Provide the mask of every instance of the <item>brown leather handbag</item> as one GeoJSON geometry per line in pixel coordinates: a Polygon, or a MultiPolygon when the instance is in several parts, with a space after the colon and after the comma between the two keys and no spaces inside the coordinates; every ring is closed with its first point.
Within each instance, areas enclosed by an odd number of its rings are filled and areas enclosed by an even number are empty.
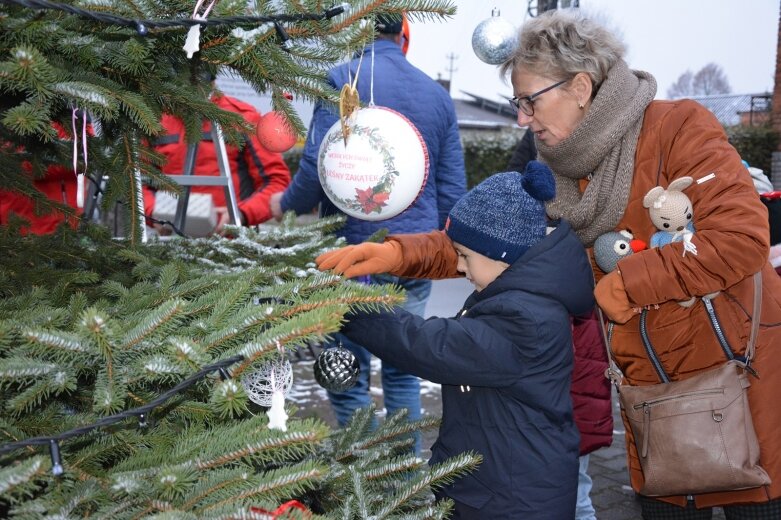
{"type": "Polygon", "coordinates": [[[673,382],[665,372],[650,342],[645,325],[645,310],[641,315],[641,336],[648,355],[663,383],[645,386],[629,386],[616,365],[610,349],[611,322],[606,340],[610,360],[609,377],[616,387],[621,407],[631,428],[642,468],[644,482],[639,492],[647,496],[688,495],[753,488],[769,484],[771,479],[759,464],[760,454],[746,392],[750,385],[749,374],[756,375],[750,364],[759,327],[761,303],[761,273],[754,276],[754,304],[751,332],[744,359],[735,356],[726,341],[710,300],[702,300],[728,361],[720,367],[703,371],[683,380],[673,382]]]}

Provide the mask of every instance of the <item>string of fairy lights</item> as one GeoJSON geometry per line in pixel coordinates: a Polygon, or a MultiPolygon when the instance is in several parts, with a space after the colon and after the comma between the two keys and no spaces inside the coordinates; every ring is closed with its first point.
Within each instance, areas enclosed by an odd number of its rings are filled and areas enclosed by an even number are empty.
{"type": "Polygon", "coordinates": [[[78,427],[55,435],[35,437],[0,445],[0,454],[33,445],[49,445],[52,462],[52,473],[56,476],[61,476],[64,472],[59,450],[59,442],[74,437],[86,434],[91,431],[133,418],[137,418],[139,427],[146,428],[149,415],[153,410],[209,374],[215,371],[219,373],[222,380],[229,379],[230,375],[226,368],[245,359],[244,355],[236,355],[206,366],[156,398],[141,406],[105,417],[94,423],[78,427]]]}
{"type": "Polygon", "coordinates": [[[214,26],[227,25],[231,26],[273,23],[277,27],[281,27],[280,23],[296,23],[306,21],[314,21],[330,19],[349,10],[349,4],[345,3],[332,6],[321,13],[284,14],[261,16],[247,16],[217,17],[205,19],[181,18],[161,20],[133,19],[103,12],[92,11],[80,8],[73,5],[58,3],[47,0],[0,0],[0,3],[19,5],[30,9],[45,10],[59,10],[81,17],[109,24],[133,28],[142,36],[147,35],[150,29],[162,29],[180,27],[188,28],[196,25],[207,26],[214,26]]]}

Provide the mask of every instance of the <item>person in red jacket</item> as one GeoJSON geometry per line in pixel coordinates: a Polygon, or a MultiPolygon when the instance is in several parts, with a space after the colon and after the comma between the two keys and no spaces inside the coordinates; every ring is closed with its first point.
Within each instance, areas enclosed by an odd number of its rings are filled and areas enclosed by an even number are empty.
{"type": "MultiPolygon", "coordinates": [[[[57,210],[36,214],[34,200],[23,193],[0,189],[0,226],[8,225],[12,213],[29,222],[30,226],[24,226],[19,230],[23,234],[32,234],[41,235],[53,233],[63,221],[67,220],[68,224],[75,229],[79,219],[57,210]]],[[[71,167],[58,164],[52,164],[48,166],[44,177],[33,181],[34,187],[50,199],[74,209],[76,215],[82,215],[82,208],[77,207],[77,176],[71,167]]],[[[60,140],[69,141],[73,138],[59,122],[52,122],[52,126],[56,131],[60,140]]],[[[31,175],[31,165],[23,163],[22,167],[25,174],[31,175]]],[[[93,136],[93,130],[89,123],[86,127],[86,135],[93,136]]]]}
{"type": "MultiPolygon", "coordinates": [[[[290,172],[281,154],[269,151],[260,144],[256,133],[244,134],[244,144],[239,147],[226,144],[228,160],[240,211],[241,225],[256,225],[272,218],[268,200],[273,193],[284,191],[290,181],[290,172]]],[[[161,122],[165,132],[153,142],[154,148],[168,158],[161,171],[166,174],[179,175],[184,172],[187,149],[183,122],[177,117],[165,114],[161,122]]],[[[211,123],[204,120],[202,128],[202,139],[197,149],[193,174],[217,176],[219,172],[216,150],[211,135],[211,123]]],[[[261,116],[253,106],[221,93],[215,93],[211,100],[221,109],[240,114],[252,125],[257,125],[261,116]]],[[[220,233],[229,219],[223,186],[193,186],[190,193],[206,193],[211,194],[218,213],[218,220],[214,232],[220,233]]],[[[152,212],[154,205],[147,206],[147,214],[152,212]]]]}
{"type": "MultiPolygon", "coordinates": [[[[0,190],[0,226],[8,225],[12,213],[29,222],[30,226],[23,226],[20,230],[22,234],[32,234],[41,235],[53,233],[62,222],[66,220],[66,214],[55,210],[48,213],[36,214],[34,210],[35,204],[31,198],[22,193],[4,190],[0,190]]],[[[81,214],[82,210],[76,206],[76,195],[77,189],[76,176],[72,169],[59,165],[52,165],[47,170],[47,175],[42,179],[33,181],[35,188],[52,200],[65,204],[74,208],[77,214],[81,214]]],[[[68,223],[73,228],[77,226],[78,219],[69,216],[68,223]]]]}

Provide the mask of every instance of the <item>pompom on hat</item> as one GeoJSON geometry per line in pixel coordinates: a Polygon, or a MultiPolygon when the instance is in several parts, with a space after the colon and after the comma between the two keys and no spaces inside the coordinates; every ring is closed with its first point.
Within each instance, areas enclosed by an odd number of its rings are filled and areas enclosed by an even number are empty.
{"type": "Polygon", "coordinates": [[[537,161],[530,161],[523,174],[515,172],[497,173],[485,180],[462,197],[451,210],[445,226],[445,231],[451,240],[489,258],[512,264],[546,235],[547,217],[544,203],[555,197],[555,182],[549,167],[537,161]]]}

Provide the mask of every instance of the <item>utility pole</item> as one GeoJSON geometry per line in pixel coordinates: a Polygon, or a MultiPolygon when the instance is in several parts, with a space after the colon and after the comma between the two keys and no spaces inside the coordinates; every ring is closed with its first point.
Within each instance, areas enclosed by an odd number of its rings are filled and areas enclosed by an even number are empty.
{"type": "Polygon", "coordinates": [[[566,9],[569,8],[579,8],[579,0],[555,0],[528,0],[528,4],[527,11],[530,16],[535,17],[547,11],[554,10],[558,8],[566,9]]]}
{"type": "Polygon", "coordinates": [[[452,84],[453,72],[459,70],[454,67],[454,63],[458,58],[458,56],[451,52],[445,56],[449,61],[449,66],[445,69],[449,74],[448,82],[452,84]]]}

